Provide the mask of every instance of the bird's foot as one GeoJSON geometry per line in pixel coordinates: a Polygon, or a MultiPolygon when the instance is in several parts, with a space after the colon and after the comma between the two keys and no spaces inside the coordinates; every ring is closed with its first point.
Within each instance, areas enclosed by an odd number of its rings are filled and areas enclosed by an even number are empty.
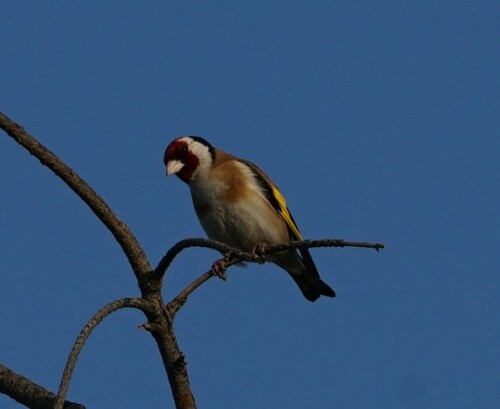
{"type": "Polygon", "coordinates": [[[219,259],[214,262],[211,269],[212,273],[217,277],[225,281],[227,279],[226,268],[226,260],[224,259],[219,259]]]}
{"type": "Polygon", "coordinates": [[[260,264],[264,264],[266,260],[265,259],[265,255],[268,244],[265,242],[261,242],[256,245],[252,251],[252,254],[256,257],[256,261],[260,264]]]}

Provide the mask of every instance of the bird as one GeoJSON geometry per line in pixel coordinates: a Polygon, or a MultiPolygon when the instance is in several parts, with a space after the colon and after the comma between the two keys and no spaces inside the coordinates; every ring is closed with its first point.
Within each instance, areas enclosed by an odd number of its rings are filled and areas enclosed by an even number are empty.
{"type": "MultiPolygon", "coordinates": [[[[164,161],[167,177],[174,174],[189,186],[195,211],[201,225],[208,237],[244,251],[253,251],[261,245],[274,245],[303,240],[300,232],[279,189],[261,169],[251,162],[241,159],[215,147],[202,137],[196,136],[182,136],[172,141],[167,147],[164,154],[164,161]]],[[[300,248],[271,253],[265,256],[266,261],[272,262],[287,272],[295,282],[306,299],[313,302],[321,296],[336,297],[335,291],[321,279],[315,264],[307,248],[300,248]]]]}

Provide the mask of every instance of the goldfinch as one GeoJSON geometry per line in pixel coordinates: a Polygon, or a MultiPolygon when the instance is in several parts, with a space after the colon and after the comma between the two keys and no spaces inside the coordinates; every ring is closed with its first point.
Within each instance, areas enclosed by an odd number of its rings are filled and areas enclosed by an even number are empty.
{"type": "MultiPolygon", "coordinates": [[[[164,156],[167,176],[175,174],[190,187],[194,208],[201,224],[209,238],[246,251],[250,251],[263,243],[271,245],[284,243],[303,239],[281,193],[276,186],[264,172],[251,162],[243,160],[214,147],[204,139],[196,136],[185,136],[174,140],[167,147],[164,156]]],[[[282,252],[269,254],[266,259],[287,271],[296,283],[307,300],[316,301],[321,295],[335,297],[335,291],[322,281],[308,249],[291,249],[282,252]]]]}

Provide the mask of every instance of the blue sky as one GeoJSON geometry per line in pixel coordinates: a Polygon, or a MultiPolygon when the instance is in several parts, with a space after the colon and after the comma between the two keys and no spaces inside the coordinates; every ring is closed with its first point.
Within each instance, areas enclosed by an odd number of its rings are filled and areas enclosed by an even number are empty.
{"type": "MultiPolygon", "coordinates": [[[[228,282],[212,280],[195,293],[176,319],[177,338],[186,356],[193,391],[200,408],[321,407],[358,408],[500,408],[500,285],[498,239],[500,232],[500,108],[499,5],[496,1],[411,1],[307,1],[60,2],[55,3],[3,1],[0,31],[0,108],[68,163],[97,190],[137,236],[154,265],[176,240],[204,235],[193,212],[188,188],[175,178],[166,179],[161,157],[167,144],[178,135],[199,134],[221,148],[260,165],[280,187],[305,237],[385,242],[387,250],[379,253],[363,249],[317,249],[312,252],[323,278],[337,291],[338,298],[307,302],[286,274],[271,264],[230,270],[228,282]]],[[[0,324],[0,362],[55,391],[71,344],[84,324],[99,307],[117,298],[139,295],[134,278],[123,254],[110,235],[73,193],[8,137],[0,136],[0,324]]],[[[94,408],[173,407],[171,396],[153,338],[136,328],[144,319],[135,311],[124,311],[110,317],[92,336],[81,357],[67,398],[94,408]]],[[[168,299],[209,267],[217,255],[207,250],[190,250],[178,258],[168,273],[164,293],[168,299]]],[[[0,395],[0,407],[10,409],[20,406],[0,395]]]]}

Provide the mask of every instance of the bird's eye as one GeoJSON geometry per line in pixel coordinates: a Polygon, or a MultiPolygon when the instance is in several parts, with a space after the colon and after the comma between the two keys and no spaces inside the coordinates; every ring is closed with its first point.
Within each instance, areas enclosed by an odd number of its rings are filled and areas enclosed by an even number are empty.
{"type": "Polygon", "coordinates": [[[180,159],[184,158],[187,155],[188,151],[188,147],[184,145],[179,147],[178,147],[175,152],[175,156],[180,159]]]}

